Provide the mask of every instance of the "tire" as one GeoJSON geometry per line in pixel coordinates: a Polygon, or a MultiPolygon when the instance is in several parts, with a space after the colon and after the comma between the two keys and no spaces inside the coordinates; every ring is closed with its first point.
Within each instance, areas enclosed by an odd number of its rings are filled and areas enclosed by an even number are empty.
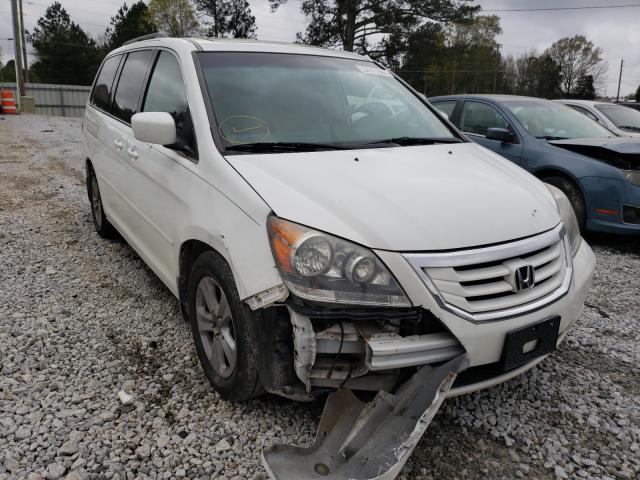
{"type": "Polygon", "coordinates": [[[563,177],[557,176],[542,177],[542,181],[550,184],[560,189],[568,198],[573,208],[581,233],[584,233],[586,222],[586,205],[582,194],[580,190],[574,182],[563,177]]]}
{"type": "Polygon", "coordinates": [[[116,230],[107,218],[105,212],[102,202],[99,188],[97,178],[93,169],[91,166],[87,166],[86,185],[95,229],[102,238],[109,239],[113,239],[118,237],[118,234],[116,230]]]}
{"type": "Polygon", "coordinates": [[[262,388],[259,378],[257,361],[249,328],[249,318],[252,314],[240,301],[232,273],[226,261],[218,254],[212,251],[207,251],[199,256],[193,264],[188,280],[188,303],[192,332],[199,360],[207,378],[215,390],[226,400],[241,401],[256,397],[262,393],[262,388]]]}

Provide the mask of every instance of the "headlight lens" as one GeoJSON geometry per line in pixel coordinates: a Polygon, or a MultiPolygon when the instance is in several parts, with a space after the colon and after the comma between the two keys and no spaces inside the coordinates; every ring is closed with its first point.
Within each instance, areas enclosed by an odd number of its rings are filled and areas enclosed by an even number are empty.
{"type": "Polygon", "coordinates": [[[569,237],[572,253],[575,254],[579,248],[582,238],[580,234],[579,226],[572,206],[568,198],[561,190],[554,186],[549,184],[545,184],[553,196],[557,206],[558,211],[567,231],[569,237]]]}
{"type": "Polygon", "coordinates": [[[623,171],[624,174],[626,179],[632,184],[638,186],[640,186],[640,171],[636,170],[632,170],[630,171],[623,171]]]}
{"type": "Polygon", "coordinates": [[[268,233],[274,258],[285,282],[291,291],[298,296],[305,299],[330,303],[403,307],[409,307],[411,304],[396,280],[372,251],[347,241],[271,215],[268,222],[268,233]]]}

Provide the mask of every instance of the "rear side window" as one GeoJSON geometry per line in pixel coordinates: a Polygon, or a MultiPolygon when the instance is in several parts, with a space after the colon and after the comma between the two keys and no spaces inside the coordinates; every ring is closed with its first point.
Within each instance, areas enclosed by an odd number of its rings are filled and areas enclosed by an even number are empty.
{"type": "Polygon", "coordinates": [[[146,74],[150,64],[154,52],[150,50],[132,52],[128,54],[121,72],[115,94],[113,108],[113,115],[130,124],[131,116],[138,112],[138,108],[140,97],[146,74]]]}
{"type": "Polygon", "coordinates": [[[105,60],[96,80],[91,96],[90,101],[91,104],[99,108],[108,112],[110,111],[112,96],[112,88],[114,79],[121,59],[121,55],[116,55],[105,60]]]}
{"type": "Polygon", "coordinates": [[[147,112],[166,112],[172,115],[176,124],[177,146],[182,148],[191,156],[195,157],[196,151],[196,143],[182,75],[178,60],[174,55],[166,51],[161,51],[151,75],[142,111],[147,112]]]}

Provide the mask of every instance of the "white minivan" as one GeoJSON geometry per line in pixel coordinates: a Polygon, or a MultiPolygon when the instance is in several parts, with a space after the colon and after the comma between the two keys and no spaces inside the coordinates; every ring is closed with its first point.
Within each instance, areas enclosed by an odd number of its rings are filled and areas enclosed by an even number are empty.
{"type": "Polygon", "coordinates": [[[195,346],[206,377],[224,398],[242,401],[265,391],[298,400],[310,400],[320,393],[336,389],[396,393],[412,376],[460,357],[448,397],[495,385],[530,369],[555,349],[582,311],[594,268],[594,254],[580,235],[572,208],[564,195],[503,158],[470,141],[401,80],[376,62],[352,53],[297,45],[237,40],[156,38],[136,40],[108,54],[97,75],[83,121],[88,192],[96,228],[101,237],[123,236],[179,300],[183,315],[191,324],[195,346]]]}

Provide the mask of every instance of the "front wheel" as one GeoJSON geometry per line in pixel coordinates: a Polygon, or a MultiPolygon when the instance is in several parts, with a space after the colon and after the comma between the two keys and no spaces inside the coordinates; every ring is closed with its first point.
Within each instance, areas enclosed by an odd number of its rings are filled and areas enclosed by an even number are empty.
{"type": "Polygon", "coordinates": [[[230,400],[242,401],[259,395],[262,389],[259,379],[255,353],[252,347],[247,315],[250,315],[240,301],[230,268],[224,259],[214,252],[205,252],[195,261],[189,277],[188,291],[191,326],[197,353],[201,364],[207,378],[217,392],[224,398],[230,400]]]}
{"type": "Polygon", "coordinates": [[[563,177],[557,176],[542,177],[542,181],[550,184],[561,190],[568,198],[573,208],[578,224],[581,233],[584,233],[586,222],[586,208],[584,199],[580,190],[577,185],[571,181],[563,177]]]}

